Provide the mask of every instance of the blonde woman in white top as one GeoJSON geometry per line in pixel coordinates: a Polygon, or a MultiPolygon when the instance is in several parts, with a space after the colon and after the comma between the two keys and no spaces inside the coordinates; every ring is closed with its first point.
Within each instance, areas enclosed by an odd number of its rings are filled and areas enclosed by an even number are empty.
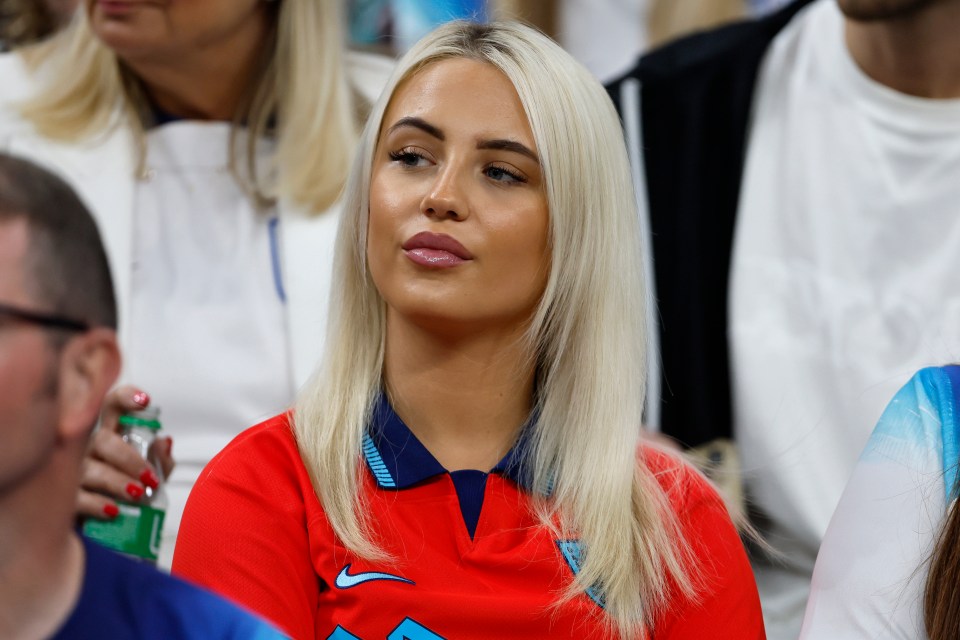
{"type": "MultiPolygon", "coordinates": [[[[359,115],[376,94],[391,65],[376,57],[343,54],[339,3],[329,0],[207,0],[203,2],[146,2],[139,0],[85,0],[71,27],[49,43],[0,58],[0,146],[50,166],[71,182],[94,212],[104,236],[118,292],[122,344],[126,357],[122,380],[139,386],[118,388],[110,415],[150,403],[147,390],[161,408],[165,431],[174,437],[179,468],[167,485],[171,501],[161,562],[169,558],[183,502],[199,470],[243,425],[287,406],[321,350],[336,214],[330,211],[341,187],[360,125],[359,115]]],[[[114,421],[107,418],[89,457],[78,508],[84,516],[107,517],[116,512],[114,500],[134,496],[159,473],[131,454],[114,433],[114,421]]]]}

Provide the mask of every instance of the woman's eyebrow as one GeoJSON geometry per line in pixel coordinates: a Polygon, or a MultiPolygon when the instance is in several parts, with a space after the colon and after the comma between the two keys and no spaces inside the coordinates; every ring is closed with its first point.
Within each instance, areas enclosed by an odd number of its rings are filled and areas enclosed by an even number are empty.
{"type": "Polygon", "coordinates": [[[445,136],[442,130],[420,118],[409,116],[401,118],[391,126],[388,132],[392,132],[400,128],[407,127],[413,127],[419,129],[441,141],[445,140],[445,136]]]}
{"type": "Polygon", "coordinates": [[[482,140],[477,143],[477,149],[483,149],[502,150],[514,152],[528,157],[539,164],[539,159],[536,153],[525,145],[516,141],[504,139],[494,139],[490,140],[482,140]]]}
{"type": "MultiPolygon", "coordinates": [[[[503,150],[517,153],[526,156],[539,164],[539,159],[536,153],[524,144],[513,140],[503,139],[492,139],[488,140],[480,140],[477,144],[477,149],[494,150],[503,150]]],[[[441,141],[445,141],[445,134],[441,129],[418,117],[407,116],[399,119],[388,129],[389,134],[400,128],[409,127],[416,128],[441,141]]]]}

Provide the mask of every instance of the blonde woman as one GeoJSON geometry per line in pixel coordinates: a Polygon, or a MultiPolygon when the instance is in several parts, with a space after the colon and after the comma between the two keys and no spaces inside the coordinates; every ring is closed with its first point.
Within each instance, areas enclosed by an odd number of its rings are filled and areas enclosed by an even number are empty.
{"type": "MultiPolygon", "coordinates": [[[[72,25],[52,41],[0,58],[0,147],[50,166],[69,181],[93,212],[104,236],[119,299],[121,343],[126,357],[122,379],[139,387],[124,386],[112,395],[112,415],[147,405],[152,394],[167,432],[175,439],[178,468],[168,484],[170,501],[162,562],[166,562],[188,491],[203,465],[237,433],[237,425],[262,419],[289,405],[320,353],[337,215],[332,208],[343,183],[357,137],[365,98],[377,95],[391,65],[378,58],[343,54],[339,3],[332,0],[206,0],[202,2],[143,2],[131,0],[85,0],[72,25]]],[[[82,514],[104,518],[117,516],[116,499],[136,500],[160,475],[119,440],[109,419],[94,440],[79,501],[82,514]]]]}
{"type": "Polygon", "coordinates": [[[349,183],[340,227],[326,356],[295,410],[244,432],[203,471],[187,507],[173,570],[213,588],[271,619],[294,638],[543,638],[550,637],[763,638],[763,629],[755,585],[741,543],[716,492],[683,462],[639,442],[644,366],[642,287],[636,211],[625,150],[615,110],[600,85],[553,42],[530,28],[512,24],[478,25],[456,22],[437,29],[408,53],[372,112],[349,183]]]}

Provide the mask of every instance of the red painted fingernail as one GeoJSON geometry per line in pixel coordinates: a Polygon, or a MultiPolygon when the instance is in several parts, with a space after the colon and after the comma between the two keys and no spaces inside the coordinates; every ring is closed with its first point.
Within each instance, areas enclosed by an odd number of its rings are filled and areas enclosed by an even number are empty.
{"type": "Polygon", "coordinates": [[[108,504],[103,507],[103,512],[108,518],[112,519],[118,516],[119,512],[118,507],[114,504],[108,504]]]}
{"type": "Polygon", "coordinates": [[[157,489],[159,485],[158,479],[154,473],[149,469],[145,469],[141,474],[139,478],[142,483],[148,487],[152,489],[157,489]]]}
{"type": "Polygon", "coordinates": [[[145,392],[139,391],[133,395],[133,402],[137,404],[142,407],[146,407],[149,403],[150,399],[149,395],[145,392]]]}
{"type": "Polygon", "coordinates": [[[135,500],[140,498],[144,493],[144,489],[137,485],[133,483],[129,483],[126,487],[126,492],[135,500]]]}

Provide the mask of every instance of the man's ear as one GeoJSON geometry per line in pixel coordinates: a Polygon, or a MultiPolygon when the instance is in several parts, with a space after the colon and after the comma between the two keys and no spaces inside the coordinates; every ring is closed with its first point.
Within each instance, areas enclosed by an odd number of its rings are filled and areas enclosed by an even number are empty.
{"type": "Polygon", "coordinates": [[[103,399],[118,377],[121,364],[121,358],[115,330],[105,328],[94,328],[78,336],[71,338],[62,349],[60,360],[59,393],[59,423],[61,436],[71,438],[79,437],[85,439],[100,415],[103,399]]]}

